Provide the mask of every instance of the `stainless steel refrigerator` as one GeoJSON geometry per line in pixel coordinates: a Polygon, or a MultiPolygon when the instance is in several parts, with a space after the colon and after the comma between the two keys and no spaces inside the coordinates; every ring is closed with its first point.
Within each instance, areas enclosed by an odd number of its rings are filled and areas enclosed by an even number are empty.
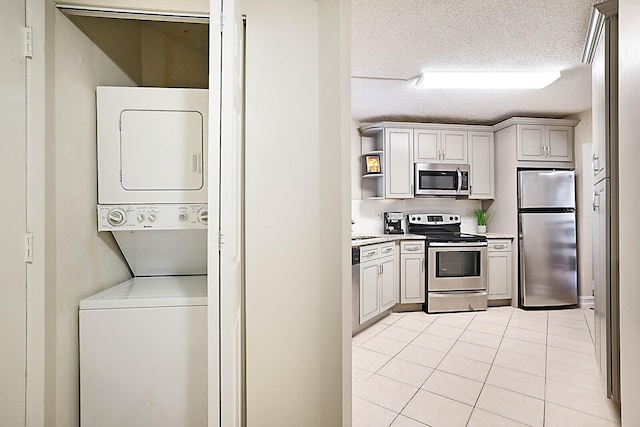
{"type": "Polygon", "coordinates": [[[575,179],[574,172],[570,170],[520,170],[518,174],[519,255],[520,306],[528,308],[570,306],[578,304],[577,277],[575,179]]]}

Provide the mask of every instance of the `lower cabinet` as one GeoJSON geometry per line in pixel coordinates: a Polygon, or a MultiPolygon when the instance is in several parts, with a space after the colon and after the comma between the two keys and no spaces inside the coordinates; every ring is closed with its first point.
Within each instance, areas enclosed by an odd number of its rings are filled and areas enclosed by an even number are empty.
{"type": "Polygon", "coordinates": [[[488,296],[488,300],[507,299],[511,299],[512,295],[512,247],[511,240],[507,239],[489,239],[488,244],[488,266],[487,270],[488,296]]]}
{"type": "Polygon", "coordinates": [[[380,313],[392,307],[396,301],[398,278],[398,271],[396,265],[396,255],[395,242],[391,242],[378,245],[370,245],[361,247],[361,259],[367,259],[368,260],[360,263],[360,325],[380,313]]]}
{"type": "Polygon", "coordinates": [[[400,259],[401,263],[400,272],[400,303],[425,303],[425,244],[421,241],[410,240],[401,242],[401,252],[400,259]]]}

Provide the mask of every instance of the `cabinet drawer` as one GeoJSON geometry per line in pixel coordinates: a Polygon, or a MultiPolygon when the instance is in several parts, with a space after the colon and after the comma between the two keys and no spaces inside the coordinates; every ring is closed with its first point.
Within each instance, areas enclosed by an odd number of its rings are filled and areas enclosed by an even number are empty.
{"type": "Polygon", "coordinates": [[[393,255],[396,253],[396,246],[395,242],[391,242],[387,243],[383,243],[379,245],[380,249],[380,257],[383,257],[393,255]]]}
{"type": "Polygon", "coordinates": [[[425,242],[417,240],[410,240],[406,241],[401,241],[401,253],[404,254],[412,254],[412,253],[416,254],[425,253],[425,242]]]}
{"type": "Polygon", "coordinates": [[[361,262],[362,262],[379,258],[380,254],[380,245],[366,245],[368,246],[364,246],[360,247],[360,254],[361,262]]]}
{"type": "Polygon", "coordinates": [[[499,240],[489,239],[488,242],[488,251],[491,252],[510,252],[511,250],[511,241],[509,240],[499,240]]]}

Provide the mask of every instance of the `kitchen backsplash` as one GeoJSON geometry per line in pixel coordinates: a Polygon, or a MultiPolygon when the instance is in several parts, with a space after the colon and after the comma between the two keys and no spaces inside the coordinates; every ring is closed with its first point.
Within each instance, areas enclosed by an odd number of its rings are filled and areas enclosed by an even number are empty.
{"type": "Polygon", "coordinates": [[[383,212],[403,212],[405,218],[403,222],[403,230],[407,231],[406,222],[406,215],[412,213],[454,213],[462,216],[461,232],[476,233],[476,224],[475,219],[472,215],[472,211],[477,208],[481,208],[481,202],[477,200],[459,200],[444,198],[423,198],[419,199],[393,200],[352,200],[351,204],[352,210],[352,220],[356,222],[352,226],[352,233],[360,235],[365,234],[383,234],[383,212]]]}

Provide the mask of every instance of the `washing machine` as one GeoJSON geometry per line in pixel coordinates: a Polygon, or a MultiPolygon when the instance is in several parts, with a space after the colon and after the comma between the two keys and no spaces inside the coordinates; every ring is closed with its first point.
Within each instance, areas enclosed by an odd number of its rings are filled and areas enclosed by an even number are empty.
{"type": "Polygon", "coordinates": [[[80,380],[81,398],[81,425],[89,427],[129,427],[152,426],[156,427],[203,426],[207,425],[207,303],[206,276],[162,276],[158,277],[136,277],[81,301],[79,309],[80,322],[80,361],[82,369],[80,380]]]}
{"type": "Polygon", "coordinates": [[[207,180],[207,91],[198,89],[99,87],[97,91],[98,231],[112,233],[131,271],[133,278],[81,301],[79,305],[80,418],[82,427],[157,427],[198,426],[207,424],[207,229],[208,225],[207,180]]]}

